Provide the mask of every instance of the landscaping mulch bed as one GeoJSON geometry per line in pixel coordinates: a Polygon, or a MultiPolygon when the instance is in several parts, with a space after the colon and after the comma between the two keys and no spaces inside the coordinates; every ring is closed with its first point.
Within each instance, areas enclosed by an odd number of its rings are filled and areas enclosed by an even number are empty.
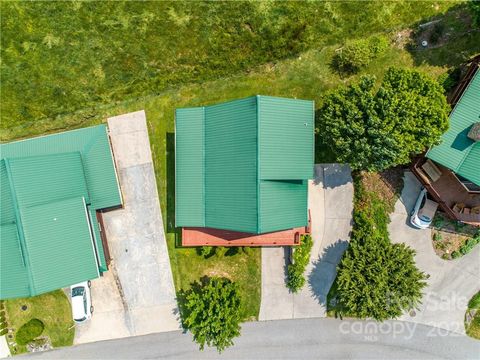
{"type": "MultiPolygon", "coordinates": [[[[472,239],[477,239],[480,235],[480,228],[473,226],[461,223],[457,221],[451,220],[442,212],[438,211],[432,223],[432,241],[436,254],[443,259],[450,260],[465,255],[463,252],[468,253],[465,248],[465,244],[472,239]]],[[[478,240],[475,242],[478,244],[478,240]]]]}

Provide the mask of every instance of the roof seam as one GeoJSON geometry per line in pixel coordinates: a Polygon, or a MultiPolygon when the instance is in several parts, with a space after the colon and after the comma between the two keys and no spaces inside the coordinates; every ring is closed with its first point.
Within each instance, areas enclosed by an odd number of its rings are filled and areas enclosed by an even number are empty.
{"type": "Polygon", "coordinates": [[[260,195],[260,95],[256,95],[256,134],[257,138],[256,145],[256,186],[257,198],[256,200],[257,204],[256,208],[257,212],[256,220],[257,224],[256,229],[257,227],[257,233],[261,233],[261,212],[260,208],[261,204],[260,195]]]}
{"type": "Polygon", "coordinates": [[[25,266],[29,284],[30,295],[35,293],[35,289],[33,277],[31,270],[31,266],[27,247],[25,237],[23,230],[23,226],[16,192],[12,176],[9,160],[8,158],[4,158],[5,166],[10,190],[12,197],[12,201],[14,209],[16,220],[16,224],[18,236],[18,240],[20,244],[20,248],[22,253],[22,257],[23,265],[25,266]]]}
{"type": "Polygon", "coordinates": [[[206,144],[206,116],[205,111],[206,113],[206,108],[204,105],[202,108],[202,127],[203,133],[202,150],[203,172],[203,184],[202,188],[203,204],[203,226],[205,227],[207,222],[206,219],[206,170],[205,172],[206,166],[206,150],[205,152],[206,144]]]}

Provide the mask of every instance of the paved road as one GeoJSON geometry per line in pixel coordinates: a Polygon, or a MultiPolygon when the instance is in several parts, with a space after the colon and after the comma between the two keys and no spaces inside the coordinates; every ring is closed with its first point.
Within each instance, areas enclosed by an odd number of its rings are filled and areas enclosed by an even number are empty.
{"type": "Polygon", "coordinates": [[[242,336],[235,340],[235,345],[220,355],[214,350],[209,348],[201,353],[189,334],[183,334],[179,331],[86,344],[45,353],[31,354],[26,358],[45,359],[161,359],[165,358],[182,359],[354,359],[478,359],[480,352],[480,342],[466,337],[418,324],[405,322],[387,322],[381,323],[327,319],[282,320],[248,323],[243,326],[242,336]]]}
{"type": "Polygon", "coordinates": [[[472,252],[456,260],[444,260],[436,255],[431,242],[431,229],[421,230],[413,228],[408,222],[409,214],[419,194],[421,185],[411,172],[406,172],[404,178],[404,188],[400,198],[397,202],[389,226],[390,235],[393,242],[403,242],[412,248],[416,250],[415,260],[419,269],[430,275],[424,292],[423,303],[413,316],[406,314],[399,319],[411,321],[446,329],[463,334],[465,333],[464,324],[464,317],[468,301],[480,288],[480,246],[476,246],[472,252]]]}
{"type": "Polygon", "coordinates": [[[311,218],[311,228],[314,245],[311,254],[310,262],[306,270],[307,283],[299,293],[291,294],[285,285],[285,252],[283,247],[262,248],[262,295],[259,319],[264,320],[292,319],[318,317],[326,317],[326,296],[336,276],[336,267],[348,245],[351,226],[353,206],[353,187],[350,168],[346,165],[334,164],[316,164],[315,169],[315,179],[309,182],[308,197],[308,202],[311,218]]]}

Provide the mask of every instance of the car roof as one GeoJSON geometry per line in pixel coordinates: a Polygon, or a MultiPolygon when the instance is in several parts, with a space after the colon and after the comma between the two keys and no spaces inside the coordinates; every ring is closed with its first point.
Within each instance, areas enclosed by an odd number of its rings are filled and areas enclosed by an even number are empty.
{"type": "Polygon", "coordinates": [[[74,319],[81,319],[86,316],[84,308],[83,300],[83,296],[75,296],[73,297],[72,298],[72,314],[74,319]]]}
{"type": "Polygon", "coordinates": [[[427,216],[431,218],[433,218],[438,207],[438,203],[435,202],[427,198],[424,205],[420,211],[422,214],[427,216]]]}

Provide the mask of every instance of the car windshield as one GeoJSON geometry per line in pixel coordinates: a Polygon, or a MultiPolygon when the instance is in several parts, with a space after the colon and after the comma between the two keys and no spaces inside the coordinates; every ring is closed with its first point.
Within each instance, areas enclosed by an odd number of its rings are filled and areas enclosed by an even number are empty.
{"type": "Polygon", "coordinates": [[[79,296],[83,295],[84,291],[84,288],[82,287],[76,287],[72,289],[72,297],[75,296],[79,296]]]}
{"type": "Polygon", "coordinates": [[[431,218],[425,215],[420,215],[420,219],[425,222],[430,222],[431,220],[431,218]]]}

